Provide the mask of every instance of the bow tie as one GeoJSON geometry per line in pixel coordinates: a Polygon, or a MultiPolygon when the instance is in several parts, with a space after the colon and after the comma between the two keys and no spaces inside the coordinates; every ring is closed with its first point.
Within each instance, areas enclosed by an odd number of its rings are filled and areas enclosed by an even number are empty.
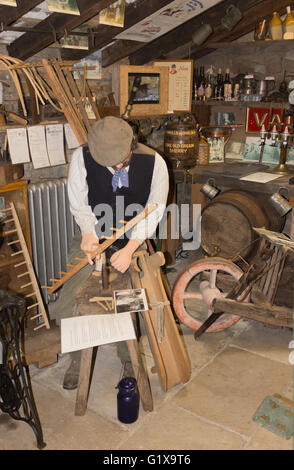
{"type": "Polygon", "coordinates": [[[115,192],[118,186],[119,180],[120,179],[122,186],[129,187],[129,183],[128,172],[123,168],[120,169],[115,171],[115,172],[112,178],[112,182],[113,192],[115,192]]]}

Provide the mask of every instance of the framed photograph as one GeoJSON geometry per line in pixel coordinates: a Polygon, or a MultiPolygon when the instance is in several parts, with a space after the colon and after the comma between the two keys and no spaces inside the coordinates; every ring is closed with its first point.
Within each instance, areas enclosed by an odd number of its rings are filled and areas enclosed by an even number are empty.
{"type": "Polygon", "coordinates": [[[100,11],[99,16],[99,23],[102,24],[118,27],[124,27],[125,7],[125,0],[118,0],[118,1],[112,4],[108,7],[100,11]]]}
{"type": "Polygon", "coordinates": [[[76,0],[46,0],[47,6],[49,11],[54,12],[68,14],[76,15],[80,15],[80,12],[76,0]]]}
{"type": "Polygon", "coordinates": [[[17,1],[15,0],[0,0],[0,5],[4,5],[13,7],[17,7],[17,1]]]}
{"type": "Polygon", "coordinates": [[[130,117],[136,116],[155,115],[167,114],[168,108],[168,69],[165,67],[141,66],[132,66],[122,65],[120,68],[120,114],[124,113],[132,90],[135,77],[140,77],[140,84],[134,98],[130,113],[130,117]]]}
{"type": "MultiPolygon", "coordinates": [[[[243,158],[246,161],[259,162],[259,158],[261,150],[261,141],[260,137],[247,136],[246,138],[244,151],[243,158]]],[[[271,139],[266,139],[263,152],[262,163],[265,163],[277,165],[279,161],[280,151],[280,142],[277,142],[275,147],[271,145],[271,139]]]]}
{"type": "Polygon", "coordinates": [[[235,113],[233,112],[215,112],[214,115],[214,125],[219,126],[233,125],[236,124],[235,113]]]}
{"type": "Polygon", "coordinates": [[[145,289],[130,289],[126,290],[114,291],[114,295],[115,313],[128,313],[148,310],[148,305],[145,292],[145,289]]]}
{"type": "Polygon", "coordinates": [[[211,137],[207,138],[207,140],[210,145],[209,162],[210,163],[217,163],[224,162],[225,158],[224,137],[211,137]]]}
{"type": "Polygon", "coordinates": [[[168,93],[169,97],[168,104],[168,112],[171,113],[178,111],[185,111],[190,112],[192,105],[192,95],[193,73],[193,60],[179,60],[175,61],[161,60],[157,60],[153,62],[153,66],[164,66],[168,68],[168,93]]]}

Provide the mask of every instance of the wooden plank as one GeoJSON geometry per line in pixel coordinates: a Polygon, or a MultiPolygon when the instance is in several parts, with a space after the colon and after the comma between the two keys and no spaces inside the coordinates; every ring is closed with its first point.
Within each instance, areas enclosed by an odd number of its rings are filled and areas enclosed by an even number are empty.
{"type": "Polygon", "coordinates": [[[90,381],[91,368],[93,352],[93,348],[82,349],[81,358],[80,369],[77,394],[75,408],[75,416],[82,416],[86,413],[88,395],[89,391],[90,381]]]}
{"type": "Polygon", "coordinates": [[[235,315],[254,320],[274,326],[286,327],[293,328],[293,315],[292,310],[285,307],[278,307],[272,306],[270,309],[264,306],[260,306],[255,304],[239,302],[234,300],[221,298],[215,300],[213,305],[214,313],[223,313],[235,315]]]}
{"type": "Polygon", "coordinates": [[[42,21],[35,26],[36,29],[43,29],[48,31],[48,33],[39,34],[31,33],[26,33],[11,43],[8,47],[10,56],[19,58],[24,60],[36,54],[57,40],[64,36],[66,30],[70,31],[99,13],[103,9],[115,2],[115,0],[79,0],[78,4],[80,11],[80,15],[70,15],[57,13],[53,13],[47,18],[42,21]]]}
{"type": "Polygon", "coordinates": [[[87,134],[85,128],[82,127],[71,102],[70,101],[62,88],[53,68],[46,59],[43,59],[43,63],[45,72],[52,89],[72,129],[75,134],[78,141],[81,146],[87,142],[87,134]]]}
{"type": "Polygon", "coordinates": [[[34,8],[40,4],[44,0],[22,0],[17,2],[17,6],[12,8],[9,6],[0,5],[0,12],[1,24],[5,30],[5,25],[9,25],[15,22],[24,15],[34,8]]]}
{"type": "MultiPolygon", "coordinates": [[[[167,375],[164,363],[160,349],[157,340],[155,331],[150,315],[150,311],[143,311],[142,313],[144,321],[146,328],[148,339],[150,347],[156,367],[156,372],[157,372],[160,384],[163,391],[167,391],[167,375]]],[[[142,288],[142,286],[140,278],[139,273],[136,267],[136,262],[134,259],[130,268],[130,273],[132,281],[133,288],[142,288]]]]}
{"type": "Polygon", "coordinates": [[[129,56],[130,64],[135,65],[142,65],[158,57],[158,51],[160,51],[160,59],[168,58],[169,52],[172,60],[179,58],[191,58],[195,59],[202,57],[215,50],[210,44],[221,41],[231,41],[236,39],[253,30],[257,23],[267,17],[270,17],[274,11],[284,12],[287,5],[287,0],[280,0],[277,6],[277,2],[273,0],[249,0],[245,2],[239,2],[238,7],[243,13],[243,19],[236,25],[232,31],[225,30],[220,23],[221,19],[232,2],[229,0],[223,1],[206,11],[169,32],[163,36],[145,45],[142,42],[142,48],[130,55],[126,47],[124,57],[129,56]],[[204,44],[199,47],[191,45],[191,37],[194,31],[198,29],[203,22],[208,23],[214,28],[214,32],[204,44]]]}
{"type": "MultiPolygon", "coordinates": [[[[147,1],[126,5],[125,14],[125,23],[123,28],[119,28],[119,32],[123,31],[162,8],[170,4],[174,0],[149,0],[147,1]]],[[[107,25],[98,25],[96,29],[97,34],[93,38],[93,44],[91,44],[88,51],[82,50],[73,50],[64,49],[61,51],[64,58],[70,58],[78,60],[102,48],[112,41],[114,37],[118,34],[118,28],[107,25]]],[[[116,43],[120,41],[115,41],[116,43]]],[[[127,41],[122,41],[124,43],[127,41]]]]}
{"type": "Polygon", "coordinates": [[[169,305],[167,297],[161,281],[160,270],[160,266],[164,264],[164,257],[162,253],[158,252],[150,256],[147,255],[147,252],[137,252],[136,254],[140,260],[140,266],[142,270],[142,276],[140,280],[142,287],[146,289],[147,296],[152,308],[149,312],[154,331],[158,323],[159,310],[156,305],[161,308],[164,316],[163,333],[163,337],[159,337],[157,332],[157,341],[166,373],[167,381],[167,389],[181,382],[184,383],[188,381],[190,377],[190,362],[177,329],[175,321],[169,305]]]}

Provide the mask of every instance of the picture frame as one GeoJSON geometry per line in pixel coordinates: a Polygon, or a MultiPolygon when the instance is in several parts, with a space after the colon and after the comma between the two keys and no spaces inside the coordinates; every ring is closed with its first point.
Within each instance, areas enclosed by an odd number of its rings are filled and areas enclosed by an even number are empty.
{"type": "Polygon", "coordinates": [[[168,92],[169,96],[168,113],[183,112],[191,112],[192,104],[193,67],[193,60],[178,60],[174,61],[166,60],[155,60],[152,64],[153,66],[168,67],[169,74],[168,77],[168,92]]]}
{"type": "Polygon", "coordinates": [[[168,113],[168,71],[167,67],[139,66],[120,65],[120,115],[125,112],[133,82],[136,76],[141,76],[141,83],[136,95],[129,115],[130,117],[152,115],[163,115],[168,113]]]}

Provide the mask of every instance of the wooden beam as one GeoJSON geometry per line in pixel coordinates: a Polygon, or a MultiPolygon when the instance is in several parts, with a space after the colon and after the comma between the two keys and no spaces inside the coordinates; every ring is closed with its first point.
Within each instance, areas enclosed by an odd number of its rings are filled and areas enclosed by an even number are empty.
{"type": "MultiPolygon", "coordinates": [[[[74,60],[78,60],[104,47],[113,40],[116,35],[129,28],[143,19],[149,16],[155,12],[171,3],[173,0],[146,0],[139,5],[131,4],[126,7],[125,14],[125,21],[124,28],[120,28],[102,25],[98,25],[97,33],[93,39],[94,43],[88,51],[82,50],[76,50],[62,49],[62,58],[70,58],[74,60]]],[[[116,41],[115,44],[116,44],[121,41],[116,41]]],[[[127,41],[130,42],[134,41],[127,41]]]]}
{"type": "Polygon", "coordinates": [[[77,0],[80,12],[80,15],[73,15],[54,13],[36,25],[36,28],[52,31],[52,33],[39,34],[36,38],[36,33],[27,33],[18,38],[7,47],[9,55],[15,57],[25,60],[47,47],[55,41],[55,34],[57,40],[64,35],[66,30],[70,31],[87,21],[97,14],[103,9],[114,3],[115,0],[77,0]]]}
{"type": "Polygon", "coordinates": [[[13,23],[41,3],[44,0],[18,0],[17,7],[4,6],[0,5],[0,12],[1,24],[3,28],[13,23]]]}
{"type": "MultiPolygon", "coordinates": [[[[173,58],[198,58],[208,54],[214,50],[209,44],[221,41],[231,41],[236,39],[253,30],[257,23],[263,19],[268,18],[272,15],[273,11],[285,12],[285,7],[288,5],[287,0],[279,0],[278,5],[275,0],[248,0],[238,5],[243,14],[243,18],[232,31],[228,31],[223,28],[221,24],[221,19],[224,15],[226,10],[232,2],[229,0],[225,0],[189,21],[176,28],[163,36],[149,43],[144,45],[138,50],[130,55],[130,63],[133,65],[143,65],[157,58],[168,58],[169,53],[173,58]],[[200,47],[192,46],[192,34],[199,28],[201,24],[207,22],[214,28],[214,32],[205,43],[200,47]],[[176,48],[180,51],[177,53],[176,48]]],[[[125,54],[129,55],[127,49],[125,54]]]]}

